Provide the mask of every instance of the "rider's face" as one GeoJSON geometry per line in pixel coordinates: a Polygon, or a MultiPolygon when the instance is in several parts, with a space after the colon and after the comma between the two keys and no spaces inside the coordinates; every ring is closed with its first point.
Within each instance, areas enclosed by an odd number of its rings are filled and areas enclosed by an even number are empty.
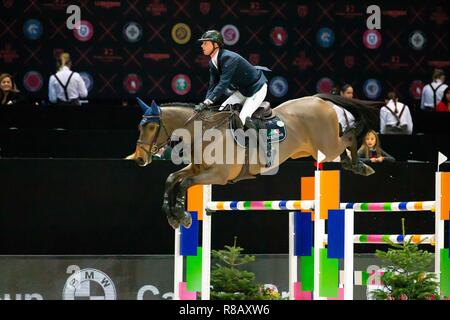
{"type": "Polygon", "coordinates": [[[201,46],[203,50],[203,54],[209,56],[214,52],[215,48],[215,47],[212,41],[203,41],[201,46]]]}

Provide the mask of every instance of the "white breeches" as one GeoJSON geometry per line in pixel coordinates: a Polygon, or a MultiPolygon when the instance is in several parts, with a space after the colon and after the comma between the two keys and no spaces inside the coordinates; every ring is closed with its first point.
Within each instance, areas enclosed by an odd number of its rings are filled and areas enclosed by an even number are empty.
{"type": "Polygon", "coordinates": [[[245,120],[247,117],[251,117],[253,113],[257,110],[264,100],[267,94],[268,85],[264,84],[262,88],[251,97],[246,97],[242,95],[239,91],[235,91],[222,105],[222,107],[218,110],[222,110],[226,105],[231,104],[244,104],[239,116],[243,124],[245,124],[245,120]]]}

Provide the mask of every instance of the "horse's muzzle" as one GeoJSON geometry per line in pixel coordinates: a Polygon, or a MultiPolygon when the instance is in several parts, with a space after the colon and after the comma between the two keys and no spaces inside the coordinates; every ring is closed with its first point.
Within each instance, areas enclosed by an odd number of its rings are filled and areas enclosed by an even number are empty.
{"type": "Polygon", "coordinates": [[[135,161],[140,167],[144,167],[151,163],[151,161],[145,160],[141,157],[137,157],[135,160],[135,161]]]}

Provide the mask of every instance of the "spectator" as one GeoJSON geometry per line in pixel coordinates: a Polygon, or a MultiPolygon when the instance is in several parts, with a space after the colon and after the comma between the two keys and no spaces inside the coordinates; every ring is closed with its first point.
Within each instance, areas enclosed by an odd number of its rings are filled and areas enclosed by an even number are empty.
{"type": "Polygon", "coordinates": [[[49,86],[49,99],[51,103],[67,105],[81,105],[80,98],[86,98],[88,94],[84,81],[78,73],[71,71],[71,61],[69,53],[62,53],[59,57],[57,63],[58,72],[50,77],[49,86]]]}
{"type": "Polygon", "coordinates": [[[381,148],[381,144],[378,136],[376,132],[371,130],[365,135],[364,141],[362,145],[358,151],[358,156],[364,161],[377,162],[381,162],[386,161],[391,162],[395,161],[394,157],[393,157],[383,150],[381,148]]]}
{"type": "MultiPolygon", "coordinates": [[[[340,124],[340,135],[344,134],[345,133],[351,129],[355,127],[355,119],[353,115],[347,110],[333,103],[333,107],[337,115],[339,124],[340,124]]],[[[353,89],[351,85],[347,84],[345,84],[340,91],[340,95],[347,98],[353,98],[353,89]]]]}
{"type": "Polygon", "coordinates": [[[398,98],[396,92],[389,92],[387,101],[387,105],[381,108],[380,113],[380,130],[381,134],[412,134],[413,126],[411,114],[408,106],[402,103],[398,102],[398,98]]]}
{"type": "Polygon", "coordinates": [[[349,84],[345,84],[341,89],[340,91],[340,95],[347,98],[354,98],[354,91],[353,87],[349,84]]]}
{"type": "Polygon", "coordinates": [[[10,106],[19,104],[24,103],[27,101],[26,97],[22,94],[20,92],[17,88],[12,76],[8,74],[0,74],[0,106],[10,106]]]}
{"type": "Polygon", "coordinates": [[[445,83],[445,74],[443,70],[439,69],[435,69],[433,76],[433,82],[425,86],[422,91],[421,105],[421,109],[427,111],[434,111],[437,105],[442,99],[444,90],[448,87],[445,83]]]}
{"type": "Polygon", "coordinates": [[[436,110],[438,112],[450,112],[450,87],[447,87],[444,92],[443,95],[441,102],[437,105],[436,110]]]}

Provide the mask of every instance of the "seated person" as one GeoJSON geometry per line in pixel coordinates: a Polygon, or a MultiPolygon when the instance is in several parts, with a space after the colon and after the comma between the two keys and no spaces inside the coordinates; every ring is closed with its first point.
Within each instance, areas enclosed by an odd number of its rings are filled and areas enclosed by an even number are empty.
{"type": "Polygon", "coordinates": [[[377,134],[374,130],[370,130],[365,137],[362,145],[358,151],[358,155],[362,161],[379,162],[387,161],[390,162],[394,162],[395,158],[388,154],[388,153],[381,149],[381,146],[379,138],[377,134]]]}
{"type": "Polygon", "coordinates": [[[408,106],[402,103],[398,102],[398,98],[396,92],[389,92],[386,106],[382,107],[380,111],[380,130],[381,134],[412,134],[413,126],[411,114],[408,106]]]}
{"type": "Polygon", "coordinates": [[[26,97],[18,90],[16,85],[11,75],[7,74],[0,74],[0,106],[9,106],[26,103],[27,101],[26,97]]]}
{"type": "Polygon", "coordinates": [[[450,112],[450,87],[447,87],[444,92],[441,102],[437,105],[436,110],[436,112],[450,112]]]}
{"type": "Polygon", "coordinates": [[[88,93],[85,83],[79,73],[71,71],[71,61],[69,53],[62,53],[57,62],[58,72],[50,77],[49,86],[49,99],[51,103],[66,105],[81,105],[80,99],[87,97],[88,93]]]}

